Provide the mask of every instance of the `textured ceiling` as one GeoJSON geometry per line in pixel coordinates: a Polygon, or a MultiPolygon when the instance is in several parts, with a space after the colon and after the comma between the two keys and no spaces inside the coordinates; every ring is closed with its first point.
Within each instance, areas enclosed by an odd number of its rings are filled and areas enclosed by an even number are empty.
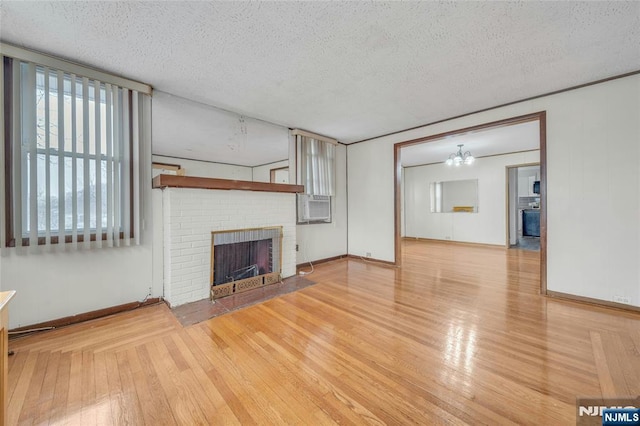
{"type": "Polygon", "coordinates": [[[264,2],[18,2],[0,1],[0,36],[3,41],[71,59],[151,84],[161,91],[289,127],[297,127],[329,136],[348,143],[640,69],[640,2],[264,2]]]}

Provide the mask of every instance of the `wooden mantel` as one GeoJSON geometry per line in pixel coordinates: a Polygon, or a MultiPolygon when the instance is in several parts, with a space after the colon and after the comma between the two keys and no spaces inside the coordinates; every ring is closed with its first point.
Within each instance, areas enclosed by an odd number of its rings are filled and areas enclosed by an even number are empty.
{"type": "Polygon", "coordinates": [[[268,192],[291,193],[302,193],[305,187],[301,185],[281,184],[236,180],[232,180],[212,178],[160,174],[153,178],[153,188],[168,188],[166,187],[181,188],[212,189],[225,190],[239,190],[268,192]]]}

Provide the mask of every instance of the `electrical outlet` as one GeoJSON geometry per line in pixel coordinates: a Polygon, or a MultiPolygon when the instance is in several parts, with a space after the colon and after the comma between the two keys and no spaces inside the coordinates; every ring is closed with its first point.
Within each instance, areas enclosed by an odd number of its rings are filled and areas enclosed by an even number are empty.
{"type": "Polygon", "coordinates": [[[623,296],[619,295],[615,295],[613,298],[613,301],[618,303],[627,304],[631,304],[630,298],[628,297],[623,296]]]}
{"type": "Polygon", "coordinates": [[[366,252],[366,257],[369,258],[371,257],[371,253],[370,252],[366,252]]]}
{"type": "Polygon", "coordinates": [[[297,243],[295,247],[296,251],[297,253],[299,250],[299,246],[297,243]]]}
{"type": "Polygon", "coordinates": [[[449,236],[445,236],[445,240],[451,240],[451,237],[449,236]]]}

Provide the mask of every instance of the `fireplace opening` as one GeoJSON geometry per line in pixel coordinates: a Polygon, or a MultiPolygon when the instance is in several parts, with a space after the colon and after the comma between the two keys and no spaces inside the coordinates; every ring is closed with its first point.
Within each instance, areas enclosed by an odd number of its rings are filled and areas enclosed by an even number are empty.
{"type": "Polygon", "coordinates": [[[214,299],[280,281],[282,244],[282,227],[270,227],[264,228],[212,232],[211,263],[211,298],[214,299]]]}
{"type": "Polygon", "coordinates": [[[217,285],[266,274],[273,272],[272,263],[272,239],[265,239],[257,241],[250,241],[226,244],[215,246],[214,269],[214,276],[213,285],[217,285]]]}

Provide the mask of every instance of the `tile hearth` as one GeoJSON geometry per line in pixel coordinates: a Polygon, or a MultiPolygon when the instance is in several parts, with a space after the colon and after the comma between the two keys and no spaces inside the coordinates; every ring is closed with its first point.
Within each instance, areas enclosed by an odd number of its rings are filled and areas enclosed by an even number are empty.
{"type": "Polygon", "coordinates": [[[184,327],[194,324],[249,306],[289,293],[302,289],[315,284],[315,282],[303,277],[296,275],[285,279],[281,282],[258,288],[226,297],[218,299],[213,303],[210,299],[206,299],[181,305],[170,310],[184,327]]]}

